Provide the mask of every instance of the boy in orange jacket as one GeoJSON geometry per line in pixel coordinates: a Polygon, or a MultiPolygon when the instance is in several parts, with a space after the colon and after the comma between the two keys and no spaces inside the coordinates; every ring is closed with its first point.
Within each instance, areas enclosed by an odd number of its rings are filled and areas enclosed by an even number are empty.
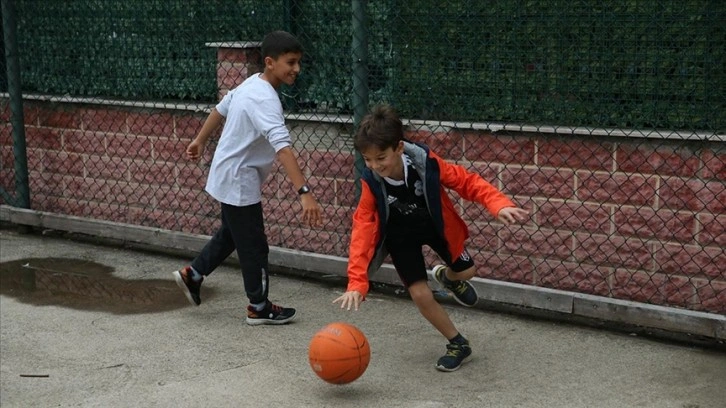
{"type": "Polygon", "coordinates": [[[357,310],[369,291],[368,276],[380,267],[386,255],[390,254],[394,266],[400,278],[420,312],[448,341],[446,354],[437,360],[436,368],[441,371],[454,371],[471,358],[471,349],[468,341],[459,333],[443,307],[436,301],[428,284],[428,278],[422,247],[426,245],[433,249],[447,265],[436,265],[432,271],[436,280],[452,292],[456,301],[465,306],[473,307],[479,299],[473,286],[468,282],[476,273],[474,264],[463,244],[468,237],[468,230],[444,188],[454,189],[463,199],[480,203],[501,222],[508,225],[526,220],[529,212],[518,207],[508,198],[479,175],[468,171],[462,167],[445,161],[426,146],[404,140],[402,123],[396,112],[389,106],[378,106],[362,120],[354,140],[355,148],[361,153],[366,165],[361,178],[361,197],[353,218],[353,225],[349,252],[347,292],[333,301],[344,308],[357,310]]]}

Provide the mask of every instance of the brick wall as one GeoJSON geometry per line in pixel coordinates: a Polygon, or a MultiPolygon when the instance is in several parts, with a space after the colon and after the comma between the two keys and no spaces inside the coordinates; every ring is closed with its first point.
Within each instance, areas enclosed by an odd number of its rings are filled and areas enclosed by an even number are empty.
{"type": "MultiPolygon", "coordinates": [[[[522,226],[504,227],[479,206],[468,203],[454,195],[472,235],[468,243],[482,277],[683,308],[726,314],[726,148],[722,142],[684,141],[587,136],[559,136],[540,133],[478,131],[410,123],[407,138],[426,143],[445,158],[476,171],[532,212],[531,220],[522,226]]],[[[24,106],[32,209],[210,235],[218,224],[219,205],[203,191],[214,142],[200,163],[187,162],[183,151],[202,125],[207,113],[184,110],[25,100],[24,106]]],[[[309,230],[299,222],[300,201],[279,167],[264,186],[266,227],[271,245],[346,257],[355,195],[354,158],[350,141],[351,124],[293,118],[288,121],[303,168],[325,212],[326,221],[323,229],[309,230]]],[[[14,191],[8,100],[1,98],[0,153],[0,184],[7,191],[14,191]]],[[[219,55],[240,60],[227,51],[219,55]]],[[[428,251],[430,265],[437,259],[428,251]]],[[[220,90],[225,80],[220,74],[220,90]]]]}

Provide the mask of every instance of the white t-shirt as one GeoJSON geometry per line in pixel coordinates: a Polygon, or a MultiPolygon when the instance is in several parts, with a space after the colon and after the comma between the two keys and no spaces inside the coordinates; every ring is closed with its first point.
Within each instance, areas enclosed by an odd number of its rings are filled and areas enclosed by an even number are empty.
{"type": "Polygon", "coordinates": [[[277,93],[270,83],[260,78],[260,74],[255,74],[234,89],[228,92],[216,107],[217,111],[226,118],[225,124],[213,157],[205,190],[217,200],[223,203],[236,206],[246,206],[261,202],[261,186],[270,172],[276,153],[283,148],[291,145],[290,133],[285,125],[281,102],[277,93]]]}

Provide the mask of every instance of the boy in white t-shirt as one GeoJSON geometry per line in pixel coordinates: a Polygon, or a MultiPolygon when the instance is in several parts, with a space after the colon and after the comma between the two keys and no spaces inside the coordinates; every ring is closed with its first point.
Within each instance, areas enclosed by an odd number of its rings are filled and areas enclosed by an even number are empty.
{"type": "Polygon", "coordinates": [[[302,220],[314,227],[322,224],[320,207],[307,185],[292,148],[290,134],[284,122],[283,110],[277,91],[282,83],[292,85],[300,71],[302,47],[295,37],[285,31],[275,31],[265,36],[262,43],[262,55],[265,67],[263,73],[253,75],[236,88],[228,92],[210,113],[198,135],[186,149],[187,158],[198,161],[212,133],[226,120],[211,165],[205,190],[221,204],[221,226],[190,265],[173,272],[176,281],[192,304],[201,305],[200,288],[204,277],[209,275],[236,249],[240,263],[246,294],[249,300],[246,322],[250,325],[289,323],[295,316],[295,309],[278,306],[269,301],[268,248],[261,203],[261,186],[270,172],[275,159],[279,160],[302,201],[302,220]]]}

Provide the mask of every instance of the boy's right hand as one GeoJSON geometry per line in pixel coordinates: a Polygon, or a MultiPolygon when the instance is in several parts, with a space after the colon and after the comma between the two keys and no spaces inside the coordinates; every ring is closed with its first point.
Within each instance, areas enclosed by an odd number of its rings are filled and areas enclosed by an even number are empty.
{"type": "Polygon", "coordinates": [[[186,151],[187,159],[195,161],[199,160],[204,150],[204,143],[197,139],[194,139],[187,147],[186,151]]]}
{"type": "Polygon", "coordinates": [[[333,303],[341,302],[341,309],[346,308],[350,311],[352,306],[355,311],[357,311],[361,302],[363,298],[360,292],[356,291],[348,291],[333,301],[333,303]]]}

